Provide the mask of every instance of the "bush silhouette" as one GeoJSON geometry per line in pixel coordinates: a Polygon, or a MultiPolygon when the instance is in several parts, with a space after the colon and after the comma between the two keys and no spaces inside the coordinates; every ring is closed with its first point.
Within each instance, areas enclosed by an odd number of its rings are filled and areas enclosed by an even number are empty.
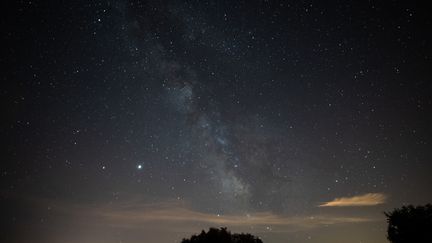
{"type": "Polygon", "coordinates": [[[210,228],[207,233],[203,230],[199,235],[194,235],[189,239],[183,239],[181,243],[264,243],[260,239],[250,234],[232,234],[225,228],[215,229],[217,228],[210,228]]]}
{"type": "Polygon", "coordinates": [[[385,214],[387,217],[388,224],[387,237],[390,242],[395,243],[432,243],[432,204],[428,204],[424,206],[419,206],[415,207],[411,205],[396,209],[390,212],[386,212],[385,214]]]}

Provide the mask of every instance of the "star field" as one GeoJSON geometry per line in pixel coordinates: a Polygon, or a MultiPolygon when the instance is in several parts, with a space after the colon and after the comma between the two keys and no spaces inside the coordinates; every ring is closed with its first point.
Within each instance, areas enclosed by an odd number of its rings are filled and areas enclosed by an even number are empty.
{"type": "Polygon", "coordinates": [[[398,1],[325,2],[319,1],[120,1],[20,1],[3,7],[1,72],[3,113],[1,130],[3,158],[0,167],[2,214],[1,225],[6,231],[0,235],[5,242],[139,242],[179,242],[182,238],[211,226],[226,226],[235,231],[249,232],[260,236],[264,242],[385,242],[385,218],[382,212],[406,204],[423,204],[432,201],[431,186],[432,157],[431,36],[432,19],[426,6],[398,1]]]}

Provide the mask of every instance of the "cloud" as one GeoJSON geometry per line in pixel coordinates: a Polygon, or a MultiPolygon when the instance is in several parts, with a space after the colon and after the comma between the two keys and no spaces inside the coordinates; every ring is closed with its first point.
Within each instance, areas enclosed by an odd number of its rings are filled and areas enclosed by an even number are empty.
{"type": "Polygon", "coordinates": [[[319,207],[337,207],[358,206],[373,206],[385,203],[387,196],[381,193],[367,193],[367,194],[350,197],[346,197],[336,198],[333,200],[319,205],[319,207]]]}
{"type": "Polygon", "coordinates": [[[233,229],[246,230],[251,230],[255,232],[266,232],[270,229],[274,232],[293,232],[329,226],[330,225],[341,225],[376,221],[376,219],[368,217],[361,217],[345,215],[301,215],[295,216],[279,215],[269,211],[261,212],[255,212],[236,214],[218,214],[198,211],[190,208],[186,202],[168,201],[162,202],[155,204],[151,204],[138,200],[130,200],[109,204],[99,204],[93,205],[83,204],[79,205],[62,202],[57,202],[51,209],[52,213],[61,213],[62,217],[73,218],[75,222],[79,222],[87,227],[92,227],[97,226],[118,228],[119,229],[144,230],[149,228],[166,230],[169,227],[172,231],[187,232],[194,232],[200,228],[215,227],[228,227],[233,229]]]}
{"type": "Polygon", "coordinates": [[[181,224],[190,223],[199,223],[217,226],[253,226],[257,227],[262,226],[276,226],[283,227],[285,226],[301,228],[313,228],[321,226],[337,224],[367,222],[372,220],[368,218],[354,217],[345,217],[327,215],[305,216],[289,217],[277,215],[270,212],[263,212],[239,215],[221,215],[199,212],[187,208],[177,207],[169,207],[163,208],[146,208],[131,210],[120,209],[122,210],[112,208],[98,211],[96,211],[98,215],[107,221],[120,223],[126,227],[135,227],[141,225],[146,222],[176,222],[181,224]]]}

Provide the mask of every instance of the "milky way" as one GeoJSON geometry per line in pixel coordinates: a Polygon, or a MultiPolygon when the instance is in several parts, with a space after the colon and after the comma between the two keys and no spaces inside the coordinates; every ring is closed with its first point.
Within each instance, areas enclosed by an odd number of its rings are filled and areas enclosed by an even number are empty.
{"type": "Polygon", "coordinates": [[[382,212],[406,204],[423,204],[432,201],[430,190],[432,109],[430,70],[432,21],[427,7],[401,2],[364,2],[210,1],[122,1],[19,2],[7,7],[2,21],[4,52],[1,58],[3,87],[1,92],[4,108],[1,131],[3,156],[0,168],[2,215],[1,241],[10,242],[176,242],[205,228],[225,226],[234,231],[251,232],[268,242],[370,242],[385,243],[386,220],[382,212]]]}

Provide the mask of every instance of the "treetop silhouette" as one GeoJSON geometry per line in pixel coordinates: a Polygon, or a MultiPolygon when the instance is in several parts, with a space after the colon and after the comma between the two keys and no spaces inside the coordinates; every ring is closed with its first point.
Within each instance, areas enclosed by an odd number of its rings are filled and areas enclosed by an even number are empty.
{"type": "Polygon", "coordinates": [[[384,212],[387,217],[388,224],[387,237],[390,242],[395,243],[432,243],[432,204],[428,204],[424,206],[404,206],[401,208],[395,209],[390,212],[384,212]]]}
{"type": "Polygon", "coordinates": [[[206,233],[204,230],[198,235],[194,235],[189,239],[183,239],[181,243],[263,243],[260,239],[250,234],[243,234],[245,233],[237,234],[233,234],[225,228],[221,228],[219,229],[215,228],[210,228],[206,233]]]}

